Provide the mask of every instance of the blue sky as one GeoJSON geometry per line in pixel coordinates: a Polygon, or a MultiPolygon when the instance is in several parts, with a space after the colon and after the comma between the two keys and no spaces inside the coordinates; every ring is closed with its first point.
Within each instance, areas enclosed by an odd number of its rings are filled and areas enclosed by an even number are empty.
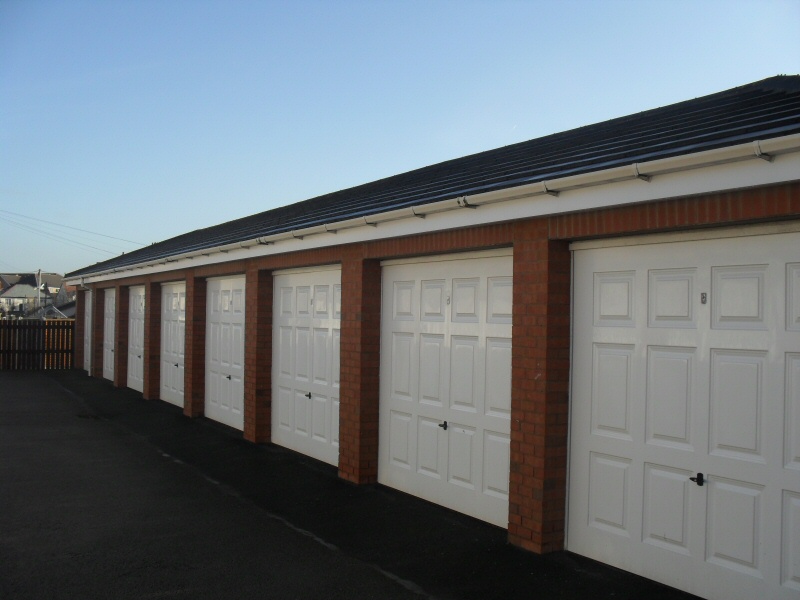
{"type": "Polygon", "coordinates": [[[157,0],[0,0],[0,272],[37,270],[69,272],[141,246],[121,240],[150,244],[179,234],[434,163],[712,93],[775,75],[800,73],[800,0],[461,1],[319,0],[265,1],[157,0]]]}

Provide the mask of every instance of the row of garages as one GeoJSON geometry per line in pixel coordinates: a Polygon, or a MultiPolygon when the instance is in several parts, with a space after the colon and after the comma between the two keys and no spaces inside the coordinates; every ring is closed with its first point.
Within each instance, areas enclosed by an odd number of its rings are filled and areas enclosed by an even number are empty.
{"type": "MultiPolygon", "coordinates": [[[[701,210],[689,211],[669,232],[632,237],[607,236],[629,232],[622,218],[610,229],[599,220],[581,220],[582,235],[561,234],[555,218],[408,237],[392,246],[380,241],[359,246],[357,259],[347,246],[321,252],[100,282],[83,292],[83,367],[108,379],[245,432],[252,441],[269,441],[339,467],[341,475],[361,482],[373,480],[509,530],[510,541],[535,551],[571,550],[709,598],[796,598],[800,591],[800,229],[794,221],[752,226],[752,207],[729,217],[726,229],[696,229],[701,210]]],[[[800,187],[795,183],[778,187],[791,200],[782,208],[765,208],[763,218],[796,217],[800,187]]],[[[718,194],[693,199],[698,207],[719,201],[718,194]]],[[[658,211],[661,202],[640,209],[658,211]]]]}

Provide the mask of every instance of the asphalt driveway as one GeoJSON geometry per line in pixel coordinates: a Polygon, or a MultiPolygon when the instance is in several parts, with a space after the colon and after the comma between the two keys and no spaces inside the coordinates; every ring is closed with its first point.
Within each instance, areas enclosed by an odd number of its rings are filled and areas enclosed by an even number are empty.
{"type": "Polygon", "coordinates": [[[378,485],[357,487],[337,479],[335,469],[275,446],[257,446],[242,440],[241,433],[204,419],[187,419],[177,407],[158,401],[146,401],[137,393],[75,371],[40,373],[0,373],[0,599],[110,598],[325,599],[346,598],[537,599],[564,598],[676,600],[694,597],[566,552],[537,556],[507,545],[503,530],[378,485]]]}

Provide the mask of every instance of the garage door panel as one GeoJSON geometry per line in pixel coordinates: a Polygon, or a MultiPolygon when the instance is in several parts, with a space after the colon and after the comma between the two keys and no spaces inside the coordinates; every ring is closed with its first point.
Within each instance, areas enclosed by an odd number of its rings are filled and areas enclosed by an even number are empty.
{"type": "Polygon", "coordinates": [[[764,301],[766,265],[712,267],[712,327],[716,329],[755,330],[766,330],[764,301]]]}
{"type": "MultiPolygon", "coordinates": [[[[445,280],[440,279],[436,280],[421,281],[421,298],[420,303],[421,309],[420,320],[424,321],[443,322],[446,317],[446,303],[445,280]]],[[[406,306],[407,300],[405,296],[406,288],[402,288],[403,297],[398,299],[404,303],[399,313],[406,317],[411,309],[406,306]]]]}
{"type": "Polygon", "coordinates": [[[392,334],[392,364],[391,378],[392,384],[392,396],[396,398],[408,401],[412,401],[412,372],[414,341],[415,336],[413,334],[396,332],[392,334]]]}
{"type": "Polygon", "coordinates": [[[594,435],[609,436],[627,440],[632,439],[630,428],[631,404],[631,387],[633,374],[634,346],[615,344],[595,344],[594,349],[594,362],[592,372],[592,417],[591,430],[594,435]]]}
{"type": "Polygon", "coordinates": [[[310,381],[311,377],[311,361],[312,357],[311,340],[311,332],[309,327],[297,327],[295,330],[294,377],[296,381],[306,383],[310,381]]]}
{"type": "Polygon", "coordinates": [[[453,291],[453,309],[451,312],[453,322],[458,323],[478,323],[480,319],[481,306],[480,279],[474,278],[467,279],[453,279],[452,283],[453,291]]]}
{"type": "Polygon", "coordinates": [[[279,427],[284,430],[289,432],[293,431],[294,415],[293,389],[279,386],[277,395],[278,411],[278,417],[277,422],[279,427]]]}
{"type": "Polygon", "coordinates": [[[331,331],[327,328],[318,328],[313,330],[313,358],[312,363],[314,384],[327,385],[330,383],[330,375],[329,370],[331,366],[330,353],[331,331]]]}
{"type": "Polygon", "coordinates": [[[697,374],[696,355],[696,348],[658,347],[648,347],[646,414],[645,426],[647,443],[660,445],[685,450],[692,450],[692,425],[693,399],[698,392],[695,380],[697,374]]]}
{"type": "Polygon", "coordinates": [[[697,287],[697,269],[693,268],[685,269],[662,269],[648,271],[648,326],[653,327],[678,328],[696,329],[695,291],[697,287]]]}
{"type": "Polygon", "coordinates": [[[600,272],[594,274],[594,324],[598,327],[632,327],[636,326],[634,306],[635,272],[600,272]]]}
{"type": "Polygon", "coordinates": [[[730,351],[713,349],[711,353],[710,443],[709,450],[711,454],[743,460],[765,463],[762,445],[763,437],[762,432],[765,372],[767,353],[760,351],[730,351]]]}
{"type": "Polygon", "coordinates": [[[144,331],[145,309],[145,291],[144,286],[133,286],[128,289],[129,299],[128,328],[127,387],[143,393],[144,385],[144,331]]]}
{"type": "Polygon", "coordinates": [[[707,543],[707,558],[709,562],[752,576],[762,578],[759,547],[763,542],[761,535],[763,528],[763,486],[742,481],[723,479],[714,477],[708,483],[707,543]]]}
{"type": "Polygon", "coordinates": [[[340,349],[341,274],[337,268],[276,273],[274,277],[274,297],[278,299],[273,310],[273,395],[279,398],[279,404],[273,404],[272,442],[334,465],[338,464],[340,349]]]}
{"type": "Polygon", "coordinates": [[[510,420],[511,406],[511,339],[487,338],[486,343],[486,355],[484,379],[485,383],[485,414],[510,420]]]}
{"type": "Polygon", "coordinates": [[[389,416],[389,421],[390,425],[388,435],[389,459],[393,466],[406,470],[412,469],[412,457],[411,450],[413,446],[412,433],[412,415],[408,413],[392,410],[389,416]]]}
{"type": "Polygon", "coordinates": [[[483,493],[507,502],[509,491],[509,480],[508,475],[510,463],[510,435],[499,431],[483,430],[483,493]]]}
{"type": "Polygon", "coordinates": [[[431,260],[384,266],[383,279],[379,477],[380,482],[498,525],[507,526],[508,513],[511,350],[512,261],[509,254],[488,258],[431,260]]]}
{"type": "Polygon", "coordinates": [[[643,503],[643,542],[669,551],[687,556],[691,554],[689,546],[690,518],[690,499],[689,478],[694,474],[690,471],[659,464],[645,463],[643,503]]]}
{"type": "Polygon", "coordinates": [[[443,395],[444,377],[446,366],[444,362],[446,356],[444,335],[440,334],[421,334],[419,337],[420,341],[419,360],[419,401],[424,404],[441,407],[443,395]]]}
{"type": "Polygon", "coordinates": [[[457,422],[449,423],[446,437],[448,445],[448,469],[448,482],[472,490],[476,489],[478,482],[474,481],[479,471],[474,468],[474,463],[479,451],[476,447],[478,441],[476,437],[476,429],[457,422]]]}
{"type": "Polygon", "coordinates": [[[787,308],[786,313],[786,329],[789,331],[800,331],[800,263],[791,263],[787,264],[786,287],[786,304],[787,308]]]}
{"type": "Polygon", "coordinates": [[[781,583],[786,587],[796,591],[800,591],[800,493],[784,490],[782,501],[782,519],[781,530],[783,534],[782,546],[783,554],[781,583]]]}
{"type": "Polygon", "coordinates": [[[511,324],[512,320],[513,298],[513,277],[502,276],[500,277],[488,277],[487,282],[488,287],[487,294],[487,313],[486,322],[496,324],[511,324]]]}
{"type": "Polygon", "coordinates": [[[482,371],[480,362],[481,354],[479,337],[474,337],[451,336],[450,341],[451,346],[450,353],[451,360],[450,367],[450,406],[458,410],[474,412],[477,410],[477,402],[480,391],[478,387],[477,377],[482,371]]]}
{"type": "Polygon", "coordinates": [[[416,318],[415,281],[394,281],[392,288],[392,293],[391,312],[393,320],[400,321],[412,321],[416,318]]]}
{"type": "Polygon", "coordinates": [[[785,415],[784,438],[784,464],[788,468],[800,471],[800,353],[786,353],[786,379],[784,395],[784,411],[785,415]]]}
{"type": "Polygon", "coordinates": [[[292,377],[293,372],[292,368],[293,346],[293,328],[288,326],[279,327],[278,344],[278,349],[279,359],[276,364],[278,365],[279,375],[288,377],[292,377]]]}
{"type": "Polygon", "coordinates": [[[631,485],[631,460],[625,457],[602,454],[593,452],[590,456],[589,481],[589,504],[588,521],[590,526],[607,531],[616,535],[631,537],[630,528],[631,521],[630,516],[629,490],[631,485]]]}

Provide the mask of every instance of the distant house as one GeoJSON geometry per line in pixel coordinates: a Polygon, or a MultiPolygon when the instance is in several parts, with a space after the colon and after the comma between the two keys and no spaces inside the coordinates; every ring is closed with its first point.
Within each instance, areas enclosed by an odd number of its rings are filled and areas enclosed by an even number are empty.
{"type": "Polygon", "coordinates": [[[358,485],[377,482],[504,528],[511,543],[534,552],[569,550],[710,599],[797,598],[800,593],[800,76],[779,76],[719,93],[453,160],[178,236],[66,275],[67,283],[78,286],[76,363],[93,375],[178,405],[188,417],[204,416],[240,430],[247,441],[277,444],[338,467],[339,476],[358,485]]]}
{"type": "Polygon", "coordinates": [[[63,276],[56,273],[25,273],[23,274],[0,274],[0,281],[4,286],[0,296],[0,311],[6,315],[24,316],[42,306],[52,304],[62,285],[63,276]]]}

